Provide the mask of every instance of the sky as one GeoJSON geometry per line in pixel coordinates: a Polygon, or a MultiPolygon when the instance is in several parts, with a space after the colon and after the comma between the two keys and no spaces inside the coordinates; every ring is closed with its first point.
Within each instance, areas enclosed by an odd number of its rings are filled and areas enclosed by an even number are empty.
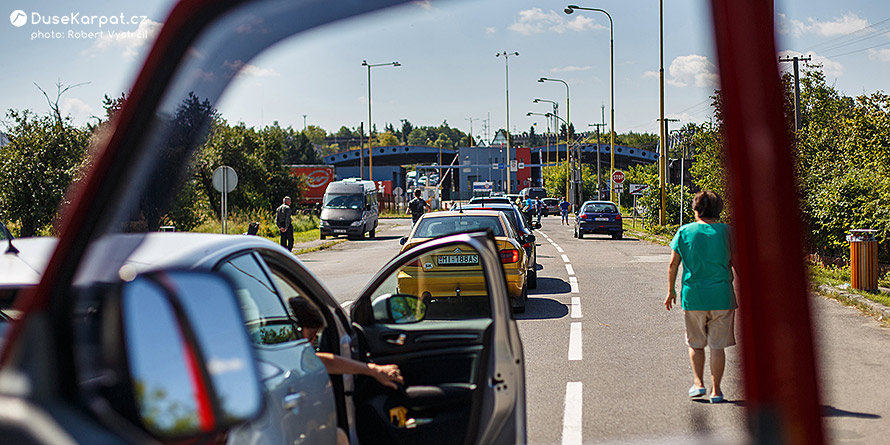
{"type": "MultiPolygon", "coordinates": [[[[536,124],[536,132],[546,131],[545,117],[525,115],[552,111],[550,103],[532,103],[537,98],[559,102],[559,115],[566,118],[566,87],[560,82],[537,82],[542,76],[567,82],[570,118],[578,131],[590,130],[589,124],[611,120],[609,22],[605,14],[584,10],[566,16],[563,2],[522,0],[419,1],[313,30],[284,41],[246,63],[217,106],[225,120],[259,126],[277,123],[300,129],[307,123],[335,133],[341,126],[356,128],[368,119],[368,72],[362,61],[373,64],[397,61],[402,65],[375,67],[371,71],[372,121],[379,131],[387,122],[399,127],[401,118],[419,126],[445,123],[480,137],[506,126],[508,85],[510,128],[521,133],[536,124]],[[507,58],[495,56],[501,52],[520,53],[507,58]]],[[[112,1],[13,0],[6,2],[10,20],[0,22],[2,110],[27,108],[42,113],[50,110],[37,84],[55,99],[56,83],[73,86],[60,99],[60,109],[80,125],[102,116],[102,95],[116,96],[128,90],[173,2],[168,0],[112,1]],[[80,23],[69,23],[74,13],[80,23]]],[[[775,3],[779,55],[808,55],[825,70],[827,81],[849,96],[888,90],[890,69],[890,2],[863,1],[788,0],[775,3]]],[[[659,110],[659,4],[656,0],[636,1],[600,0],[580,6],[606,9],[614,19],[614,130],[656,133],[659,110]]],[[[700,0],[666,0],[664,24],[665,114],[679,121],[672,128],[690,122],[705,122],[712,116],[709,97],[718,86],[708,2],[700,0]]]]}

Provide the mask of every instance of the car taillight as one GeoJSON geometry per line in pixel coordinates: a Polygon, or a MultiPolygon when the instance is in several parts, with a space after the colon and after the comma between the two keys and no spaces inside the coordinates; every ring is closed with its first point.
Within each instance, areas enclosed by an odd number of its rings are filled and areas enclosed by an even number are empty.
{"type": "Polygon", "coordinates": [[[514,249],[509,249],[505,250],[501,250],[500,255],[502,264],[515,263],[519,261],[519,251],[514,249]]]}
{"type": "Polygon", "coordinates": [[[619,214],[615,216],[615,220],[618,221],[620,221],[622,218],[620,214],[619,214]]]}
{"type": "Polygon", "coordinates": [[[587,219],[587,214],[583,214],[583,213],[578,217],[581,219],[587,219]]]}

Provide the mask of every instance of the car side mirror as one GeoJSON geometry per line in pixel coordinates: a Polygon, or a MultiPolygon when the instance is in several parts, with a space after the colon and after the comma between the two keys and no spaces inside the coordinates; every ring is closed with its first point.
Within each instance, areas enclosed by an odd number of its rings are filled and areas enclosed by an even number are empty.
{"type": "Polygon", "coordinates": [[[123,335],[116,336],[120,345],[117,362],[123,364],[123,375],[129,376],[123,412],[128,413],[153,436],[164,441],[182,441],[224,431],[258,416],[264,407],[262,390],[253,353],[236,296],[231,285],[220,276],[209,272],[181,271],[161,271],[138,276],[121,287],[117,316],[123,335]]]}
{"type": "Polygon", "coordinates": [[[402,237],[399,240],[400,245],[405,245],[408,239],[408,237],[406,236],[402,237]]]}
{"type": "Polygon", "coordinates": [[[420,322],[424,319],[426,312],[426,304],[416,296],[405,294],[385,294],[375,299],[372,303],[372,309],[375,320],[382,323],[399,324],[404,324],[420,322]]]}
{"type": "Polygon", "coordinates": [[[531,243],[535,243],[536,241],[536,236],[532,234],[528,234],[526,238],[527,242],[531,243]]]}

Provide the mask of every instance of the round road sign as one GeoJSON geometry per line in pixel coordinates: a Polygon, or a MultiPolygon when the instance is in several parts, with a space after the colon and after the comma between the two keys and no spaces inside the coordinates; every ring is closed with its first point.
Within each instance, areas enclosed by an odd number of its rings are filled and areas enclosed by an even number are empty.
{"type": "Polygon", "coordinates": [[[613,172],[612,176],[612,180],[617,184],[621,184],[625,179],[625,175],[622,171],[618,170],[617,170],[613,172]]]}
{"type": "Polygon", "coordinates": [[[238,181],[238,176],[234,169],[228,166],[219,166],[214,172],[212,176],[212,184],[216,191],[228,193],[235,189],[238,181]]]}

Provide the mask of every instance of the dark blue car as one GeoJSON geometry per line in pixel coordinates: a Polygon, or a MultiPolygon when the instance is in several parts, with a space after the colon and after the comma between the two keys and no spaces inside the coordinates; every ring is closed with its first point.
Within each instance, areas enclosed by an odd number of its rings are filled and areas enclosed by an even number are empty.
{"type": "Polygon", "coordinates": [[[576,215],[574,231],[575,238],[583,238],[584,234],[604,234],[611,235],[613,239],[622,239],[623,235],[622,218],[618,209],[614,203],[607,201],[586,201],[581,205],[580,210],[576,215]]]}

